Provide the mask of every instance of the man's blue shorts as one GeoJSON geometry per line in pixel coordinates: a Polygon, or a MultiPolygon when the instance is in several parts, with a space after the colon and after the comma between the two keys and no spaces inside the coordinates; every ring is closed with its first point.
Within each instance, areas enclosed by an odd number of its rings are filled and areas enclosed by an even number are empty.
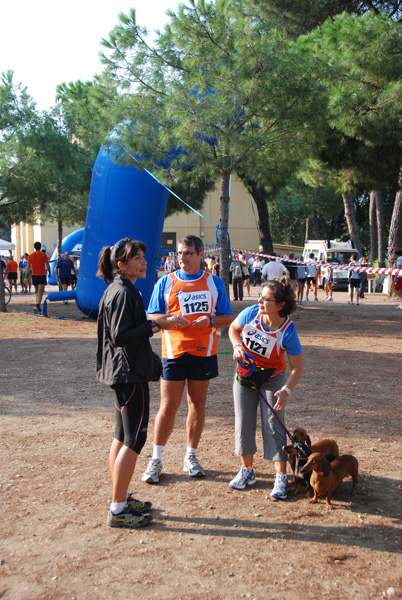
{"type": "Polygon", "coordinates": [[[162,366],[163,368],[162,379],[169,381],[183,381],[187,379],[198,381],[203,381],[218,377],[218,363],[216,355],[208,357],[191,355],[186,353],[179,357],[172,359],[162,358],[162,366]]]}

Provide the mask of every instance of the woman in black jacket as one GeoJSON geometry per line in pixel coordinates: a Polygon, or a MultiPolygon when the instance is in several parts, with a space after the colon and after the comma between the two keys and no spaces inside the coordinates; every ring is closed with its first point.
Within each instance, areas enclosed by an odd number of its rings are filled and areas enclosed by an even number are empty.
{"type": "Polygon", "coordinates": [[[151,507],[151,502],[142,502],[133,498],[128,489],[135,467],[138,456],[146,441],[149,412],[149,381],[159,380],[158,362],[152,351],[149,338],[161,329],[171,329],[176,325],[176,318],[165,315],[152,321],[148,320],[140,292],[134,286],[137,279],[146,277],[147,262],[145,258],[146,247],[144,243],[127,238],[123,238],[112,247],[103,247],[100,257],[98,274],[108,285],[100,302],[98,320],[97,375],[99,380],[112,388],[115,394],[115,408],[116,420],[115,435],[110,449],[109,460],[113,485],[113,497],[106,523],[112,527],[137,528],[150,524],[152,517],[147,513],[151,507]]]}

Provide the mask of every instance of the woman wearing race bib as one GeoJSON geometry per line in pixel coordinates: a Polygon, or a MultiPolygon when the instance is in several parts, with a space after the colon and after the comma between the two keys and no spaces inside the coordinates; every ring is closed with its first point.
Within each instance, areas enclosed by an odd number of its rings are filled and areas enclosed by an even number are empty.
{"type": "Polygon", "coordinates": [[[256,437],[257,410],[260,405],[264,454],[264,458],[274,462],[276,477],[274,487],[270,495],[273,500],[284,500],[287,496],[286,453],[281,449],[286,443],[286,432],[262,400],[258,390],[250,383],[251,379],[262,391],[268,402],[276,411],[280,411],[280,419],[284,423],[284,408],[288,397],[300,379],[302,372],[302,350],[295,327],[289,316],[296,308],[296,299],[292,284],[284,281],[271,281],[263,288],[258,304],[247,308],[240,313],[230,326],[229,336],[233,346],[233,358],[237,361],[245,361],[245,352],[253,357],[256,366],[251,378],[235,376],[233,387],[235,415],[235,451],[241,458],[241,469],[228,486],[237,490],[256,483],[253,467],[253,458],[257,450],[256,437]],[[289,357],[290,372],[287,377],[285,354],[289,357]]]}

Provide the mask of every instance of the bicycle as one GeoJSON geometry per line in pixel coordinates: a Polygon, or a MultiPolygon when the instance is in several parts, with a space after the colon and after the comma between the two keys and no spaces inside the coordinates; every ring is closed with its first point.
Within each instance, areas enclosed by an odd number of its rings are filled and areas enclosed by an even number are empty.
{"type": "Polygon", "coordinates": [[[6,305],[10,302],[11,298],[11,292],[7,285],[4,286],[4,291],[5,303],[6,305]]]}

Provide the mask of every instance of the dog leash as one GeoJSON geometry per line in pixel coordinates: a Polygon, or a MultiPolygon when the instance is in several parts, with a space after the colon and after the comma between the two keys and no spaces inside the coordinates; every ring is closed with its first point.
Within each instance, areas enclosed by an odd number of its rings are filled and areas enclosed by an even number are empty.
{"type": "Polygon", "coordinates": [[[275,410],[271,407],[266,398],[251,377],[252,374],[255,368],[255,361],[253,357],[249,354],[245,352],[245,361],[237,361],[236,374],[242,377],[250,378],[250,381],[257,391],[260,397],[280,424],[285,431],[289,438],[297,449],[301,455],[300,459],[307,459],[308,455],[307,451],[304,449],[302,444],[296,441],[284,424],[278,416],[275,410]]]}

